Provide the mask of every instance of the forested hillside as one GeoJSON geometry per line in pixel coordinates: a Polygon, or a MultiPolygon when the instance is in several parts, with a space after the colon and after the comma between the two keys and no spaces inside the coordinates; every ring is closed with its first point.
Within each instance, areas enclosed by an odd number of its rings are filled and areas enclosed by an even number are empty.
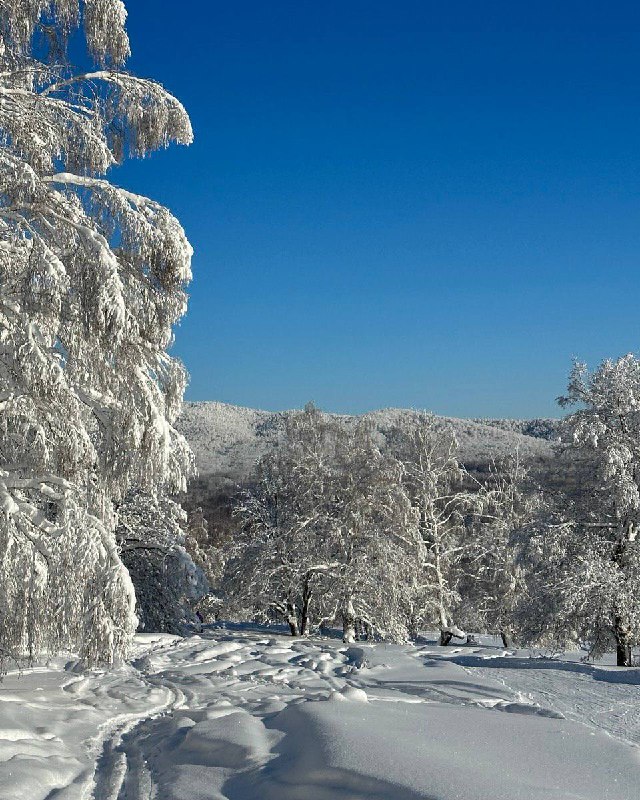
{"type": "MultiPolygon", "coordinates": [[[[176,426],[192,446],[201,477],[213,475],[235,483],[247,476],[256,460],[273,447],[284,424],[284,420],[294,412],[271,412],[247,408],[216,402],[186,402],[176,426]]],[[[441,417],[442,424],[452,426],[458,439],[460,460],[472,468],[518,451],[524,459],[540,458],[551,453],[551,442],[556,436],[557,420],[518,420],[462,419],[441,417]]],[[[384,409],[362,415],[373,422],[382,433],[415,413],[405,409],[384,409]]],[[[329,415],[343,421],[346,426],[353,424],[360,417],[329,415]]]]}
{"type": "MultiPolygon", "coordinates": [[[[291,418],[295,411],[273,412],[248,408],[217,402],[186,402],[176,427],[186,438],[194,452],[199,475],[190,480],[183,504],[189,513],[201,508],[208,523],[207,544],[222,546],[232,538],[239,523],[232,518],[232,510],[242,487],[246,486],[257,460],[274,449],[284,430],[286,420],[291,418]]],[[[552,440],[557,437],[558,421],[551,419],[519,420],[438,418],[442,428],[452,427],[457,438],[459,460],[472,475],[485,475],[494,461],[516,454],[533,469],[547,462],[552,452],[552,440]]],[[[382,443],[386,432],[407,422],[415,412],[409,409],[384,409],[357,416],[327,414],[327,418],[340,420],[346,428],[354,426],[361,417],[372,420],[382,443]]]]}

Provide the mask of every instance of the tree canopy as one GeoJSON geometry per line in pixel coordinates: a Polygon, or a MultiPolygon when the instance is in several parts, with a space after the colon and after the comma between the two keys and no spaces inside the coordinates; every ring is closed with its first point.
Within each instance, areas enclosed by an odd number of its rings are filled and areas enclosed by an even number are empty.
{"type": "Polygon", "coordinates": [[[130,51],[125,27],[126,11],[121,0],[11,0],[0,2],[0,413],[0,596],[0,645],[9,653],[74,646],[88,662],[110,661],[124,653],[135,625],[133,589],[116,549],[114,506],[133,485],[147,491],[181,489],[193,463],[189,448],[173,427],[187,379],[181,363],[167,354],[173,326],[185,312],[192,250],[177,219],[160,204],[115,186],[103,176],[127,155],[140,156],[172,142],[187,144],[193,139],[189,119],[182,105],[159,84],[132,75],[123,68],[130,51]],[[75,70],[67,53],[73,37],[84,39],[90,68],[75,70]]]}

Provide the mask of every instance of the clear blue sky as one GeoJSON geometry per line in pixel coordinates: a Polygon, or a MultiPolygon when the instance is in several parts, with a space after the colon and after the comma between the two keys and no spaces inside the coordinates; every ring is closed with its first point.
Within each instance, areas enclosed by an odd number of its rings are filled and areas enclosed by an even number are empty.
{"type": "Polygon", "coordinates": [[[174,148],[112,172],[112,180],[162,200],[180,217],[196,250],[189,314],[177,330],[176,351],[192,374],[187,399],[210,399],[275,410],[300,406],[310,398],[327,410],[354,413],[385,406],[418,407],[456,416],[545,416],[559,413],[553,399],[563,391],[573,355],[592,363],[639,348],[640,184],[640,8],[634,3],[544,2],[535,3],[419,2],[185,0],[181,4],[144,0],[128,0],[133,72],[159,80],[183,101],[192,116],[196,140],[191,148],[174,148]]]}

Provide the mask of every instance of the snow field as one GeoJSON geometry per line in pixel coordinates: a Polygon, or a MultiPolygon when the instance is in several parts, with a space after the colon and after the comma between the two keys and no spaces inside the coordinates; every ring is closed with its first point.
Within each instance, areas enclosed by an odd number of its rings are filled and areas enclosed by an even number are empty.
{"type": "Polygon", "coordinates": [[[139,636],[132,664],[110,672],[78,672],[74,662],[56,661],[49,666],[6,676],[0,690],[0,799],[5,800],[314,800],[489,800],[637,800],[640,781],[640,726],[631,724],[638,698],[639,672],[588,668],[574,662],[531,659],[489,646],[446,648],[428,645],[345,645],[330,639],[295,639],[247,630],[212,629],[208,634],[184,639],[168,636],[139,636]]]}

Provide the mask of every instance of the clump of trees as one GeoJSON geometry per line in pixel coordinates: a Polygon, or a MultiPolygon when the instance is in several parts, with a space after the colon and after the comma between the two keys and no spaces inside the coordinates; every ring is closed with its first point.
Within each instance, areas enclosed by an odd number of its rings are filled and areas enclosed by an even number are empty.
{"type": "Polygon", "coordinates": [[[408,535],[405,521],[411,512],[400,482],[398,464],[378,447],[372,426],[363,420],[350,430],[338,425],[309,404],[301,413],[288,419],[279,447],[258,462],[253,487],[243,495],[236,511],[240,529],[232,545],[223,580],[223,591],[232,610],[244,610],[268,618],[276,612],[287,621],[293,635],[308,632],[310,625],[337,618],[342,622],[345,641],[354,641],[356,621],[397,638],[405,634],[409,595],[404,589],[413,572],[417,541],[408,535]],[[379,593],[384,575],[391,573],[397,578],[387,583],[395,594],[391,603],[379,593]]]}
{"type": "Polygon", "coordinates": [[[189,448],[174,427],[187,377],[181,364],[167,354],[174,324],[186,310],[185,287],[190,278],[191,248],[178,221],[160,204],[115,186],[103,176],[127,155],[139,156],[174,142],[187,144],[193,139],[189,119],[182,105],[158,84],[132,75],[123,69],[130,52],[125,26],[126,11],[121,0],[37,0],[0,3],[0,472],[0,649],[5,656],[73,648],[89,663],[111,662],[125,654],[136,623],[134,590],[116,543],[117,506],[134,486],[150,494],[181,491],[193,466],[189,448]],[[68,41],[79,30],[87,48],[86,68],[75,70],[67,56],[68,41]]]}
{"type": "Polygon", "coordinates": [[[303,634],[316,626],[340,620],[345,641],[352,641],[359,630],[393,640],[405,640],[423,627],[438,627],[442,645],[470,630],[500,634],[506,648],[516,643],[562,648],[582,645],[595,657],[614,647],[619,666],[632,664],[632,646],[640,644],[640,558],[637,541],[640,518],[640,362],[631,354],[615,361],[606,361],[590,374],[584,365],[575,365],[562,406],[578,406],[553,429],[559,436],[552,458],[541,467],[524,464],[517,454],[496,463],[479,478],[459,462],[454,431],[435,416],[419,413],[395,428],[381,432],[363,420],[348,426],[310,406],[287,420],[277,448],[258,462],[252,481],[235,508],[238,531],[225,557],[221,589],[227,613],[253,618],[286,620],[293,635],[303,634]]]}
{"type": "MultiPolygon", "coordinates": [[[[471,478],[457,460],[454,432],[431,415],[416,413],[408,427],[391,429],[384,437],[365,419],[347,428],[309,404],[302,413],[288,418],[278,449],[259,460],[252,487],[244,493],[236,511],[239,527],[226,564],[222,587],[229,612],[287,619],[292,635],[304,634],[313,625],[340,619],[345,642],[354,641],[357,626],[385,638],[404,640],[423,626],[438,625],[443,643],[465,635],[455,621],[461,607],[460,585],[477,556],[480,539],[472,537],[474,526],[497,524],[490,512],[504,486],[486,489],[471,478]]],[[[485,542],[482,556],[487,558],[490,548],[485,542]]]]}

